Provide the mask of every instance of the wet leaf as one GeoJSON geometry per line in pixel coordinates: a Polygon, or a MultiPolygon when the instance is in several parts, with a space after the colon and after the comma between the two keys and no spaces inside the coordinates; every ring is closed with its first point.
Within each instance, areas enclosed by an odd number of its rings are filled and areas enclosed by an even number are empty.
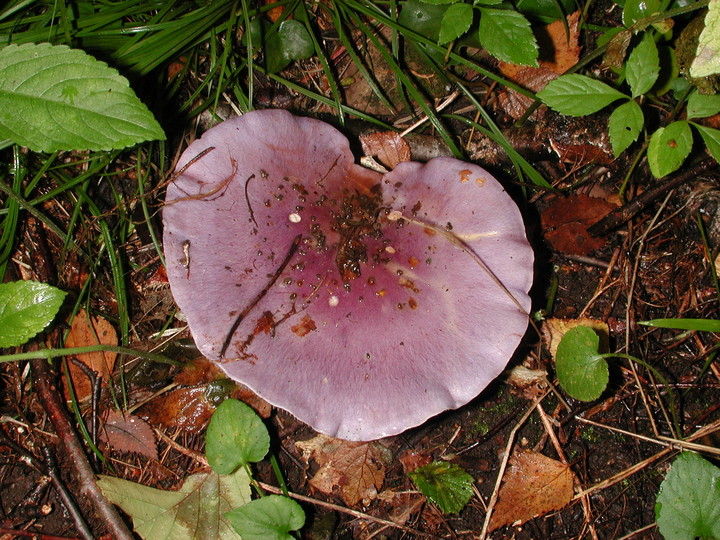
{"type": "Polygon", "coordinates": [[[633,143],[637,140],[644,123],[644,116],[641,108],[633,99],[617,107],[610,115],[608,126],[609,137],[613,150],[614,155],[618,157],[633,143]]]}
{"type": "Polygon", "coordinates": [[[646,93],[652,88],[656,81],[660,71],[660,64],[658,50],[653,37],[652,33],[645,33],[639,44],[633,49],[628,58],[626,65],[626,77],[632,91],[632,97],[634,98],[646,93]]]}
{"type": "Polygon", "coordinates": [[[563,253],[581,255],[587,255],[605,245],[607,238],[592,237],[586,230],[599,221],[614,209],[615,205],[603,199],[588,196],[584,194],[578,194],[563,198],[559,197],[542,213],[541,220],[545,239],[551,244],[553,248],[563,253]]]}
{"type": "Polygon", "coordinates": [[[655,508],[655,513],[658,527],[663,537],[669,540],[682,540],[692,538],[720,538],[720,469],[698,455],[690,452],[683,452],[673,463],[665,479],[661,484],[655,508]]]}
{"type": "Polygon", "coordinates": [[[270,439],[267,429],[258,416],[249,406],[235,399],[226,399],[217,409],[212,417],[206,433],[206,455],[208,462],[213,469],[220,474],[227,474],[244,465],[262,460],[269,450],[270,439]]]}
{"type": "MultiPolygon", "coordinates": [[[[90,317],[82,308],[74,317],[64,345],[69,348],[99,345],[118,345],[117,333],[112,325],[105,319],[101,317],[90,317]]],[[[105,351],[75,355],[77,359],[88,367],[106,381],[109,379],[114,367],[117,353],[105,351]]],[[[82,370],[73,362],[67,362],[76,398],[82,400],[89,397],[92,392],[91,382],[82,370]]],[[[66,389],[66,399],[70,397],[66,389]]]]}
{"type": "Polygon", "coordinates": [[[622,17],[623,24],[627,27],[631,26],[636,22],[642,19],[650,16],[658,12],[660,8],[660,0],[626,0],[624,3],[624,7],[622,17]]]}
{"type": "Polygon", "coordinates": [[[0,348],[16,347],[25,343],[51,323],[58,311],[65,297],[66,293],[56,288],[46,284],[32,281],[18,281],[0,284],[0,348]]]}
{"type": "Polygon", "coordinates": [[[457,513],[467,504],[473,494],[472,485],[474,481],[473,477],[456,464],[443,461],[436,461],[419,468],[409,474],[422,493],[436,504],[445,513],[457,513]]]}
{"type": "Polygon", "coordinates": [[[537,96],[547,105],[562,114],[573,116],[584,116],[595,113],[611,103],[626,96],[617,90],[600,81],[579,74],[570,74],[561,76],[548,84],[537,96]]]}
{"type": "Polygon", "coordinates": [[[157,447],[153,430],[148,423],[134,415],[126,414],[111,408],[99,432],[100,437],[103,441],[114,449],[121,452],[128,452],[140,454],[156,460],[158,459],[157,447]]]}
{"type": "Polygon", "coordinates": [[[561,509],[571,502],[574,494],[573,485],[573,473],[568,465],[535,452],[521,452],[512,456],[504,479],[504,483],[499,492],[499,498],[490,520],[489,530],[492,531],[505,525],[516,523],[523,523],[535,517],[544,515],[552,511],[561,509]]]}
{"type": "Polygon", "coordinates": [[[690,70],[690,76],[697,78],[705,77],[720,73],[720,0],[711,0],[708,7],[708,11],[705,17],[705,26],[700,35],[696,56],[691,65],[690,70]]]}
{"type": "Polygon", "coordinates": [[[567,331],[558,345],[556,356],[556,368],[558,379],[564,390],[573,398],[583,401],[590,401],[598,399],[607,386],[609,378],[609,372],[607,362],[599,352],[599,338],[594,330],[586,326],[577,326],[567,331]]]}
{"type": "Polygon", "coordinates": [[[0,138],[5,138],[36,151],[51,152],[59,150],[107,150],[126,147],[147,140],[166,139],[162,129],[150,112],[129,87],[129,82],[116,71],[82,51],[62,45],[52,46],[48,43],[29,44],[10,45],[0,49],[0,121],[0,138]]]}
{"type": "Polygon", "coordinates": [[[677,121],[660,128],[651,135],[647,152],[650,169],[653,175],[658,178],[665,176],[677,170],[685,160],[691,151],[693,140],[691,130],[687,121],[677,121]]]}
{"type": "Polygon", "coordinates": [[[207,400],[205,385],[183,388],[178,388],[153,399],[140,409],[142,416],[147,418],[150,423],[172,428],[177,428],[190,433],[198,433],[204,429],[216,408],[207,400]]]}
{"type": "Polygon", "coordinates": [[[135,532],[145,539],[169,538],[186,539],[194,538],[228,540],[242,540],[225,517],[225,513],[250,501],[250,479],[244,469],[240,468],[232,475],[219,475],[214,472],[196,474],[187,477],[179,491],[163,491],[118,478],[100,475],[98,484],[104,495],[132,518],[135,532]]]}
{"type": "Polygon", "coordinates": [[[248,503],[225,514],[226,519],[231,523],[237,533],[241,535],[243,540],[291,540],[295,538],[288,533],[302,528],[305,521],[305,515],[301,506],[290,498],[277,495],[268,495],[248,503]]]}
{"type": "Polygon", "coordinates": [[[411,157],[411,152],[408,143],[397,132],[385,131],[364,134],[360,136],[360,140],[364,154],[368,156],[375,157],[385,166],[392,170],[400,162],[410,161],[411,157]]]}
{"type": "Polygon", "coordinates": [[[375,498],[384,481],[386,464],[388,460],[386,449],[377,443],[357,443],[334,438],[321,434],[307,441],[295,442],[296,446],[300,449],[306,461],[313,459],[321,467],[309,481],[312,486],[323,493],[340,495],[349,506],[354,506],[361,501],[369,501],[375,498]]]}

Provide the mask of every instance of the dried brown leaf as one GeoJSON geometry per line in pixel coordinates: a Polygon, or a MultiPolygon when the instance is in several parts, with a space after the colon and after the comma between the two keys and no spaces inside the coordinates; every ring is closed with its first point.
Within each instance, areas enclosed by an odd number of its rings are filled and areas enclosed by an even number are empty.
{"type": "Polygon", "coordinates": [[[312,459],[321,467],[309,481],[312,486],[323,493],[339,495],[351,507],[362,501],[366,504],[377,497],[384,481],[386,464],[388,460],[387,449],[378,443],[374,442],[366,443],[352,442],[334,438],[321,434],[307,441],[295,442],[306,461],[312,459]]]}
{"type": "Polygon", "coordinates": [[[149,423],[160,425],[167,428],[177,428],[194,433],[200,432],[207,424],[215,409],[206,399],[206,386],[196,386],[185,388],[178,388],[150,401],[140,409],[141,414],[148,419],[149,423]]]}
{"type": "Polygon", "coordinates": [[[129,414],[125,414],[113,409],[108,411],[106,419],[99,433],[100,439],[113,448],[121,452],[127,452],[140,454],[156,460],[158,459],[157,446],[152,428],[147,422],[135,416],[129,414]]]}
{"type": "Polygon", "coordinates": [[[492,531],[509,524],[521,524],[531,519],[565,507],[572,499],[573,493],[574,476],[569,466],[536,452],[528,451],[513,455],[510,459],[503,485],[500,490],[498,502],[490,519],[489,530],[492,531]]]}
{"type": "Polygon", "coordinates": [[[587,255],[594,251],[603,247],[606,243],[606,238],[597,238],[590,235],[586,230],[617,207],[613,204],[603,199],[591,197],[584,194],[574,194],[568,197],[559,197],[541,214],[541,221],[545,237],[554,249],[566,254],[587,255]]]}
{"type": "MultiPolygon", "coordinates": [[[[89,317],[85,310],[80,309],[73,319],[65,343],[66,348],[81,347],[101,344],[106,345],[118,345],[118,339],[114,327],[106,320],[99,317],[89,317]]],[[[112,372],[117,354],[113,352],[96,352],[76,355],[77,359],[83,363],[105,380],[108,380],[112,372]]],[[[90,396],[92,391],[91,384],[88,378],[79,367],[72,362],[68,362],[69,369],[76,398],[82,400],[90,396]]],[[[69,393],[65,387],[65,397],[69,399],[69,393]]]]}
{"type": "Polygon", "coordinates": [[[393,170],[397,164],[411,159],[411,151],[408,144],[398,133],[390,131],[369,133],[360,135],[360,141],[364,154],[371,157],[376,157],[386,167],[393,170]]]}

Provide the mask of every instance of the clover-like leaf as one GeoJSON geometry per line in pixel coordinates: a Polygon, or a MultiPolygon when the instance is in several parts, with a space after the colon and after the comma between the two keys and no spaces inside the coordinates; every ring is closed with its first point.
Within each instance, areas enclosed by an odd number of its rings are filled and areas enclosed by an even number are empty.
{"type": "Polygon", "coordinates": [[[131,89],[127,80],[116,71],[82,51],[62,45],[53,46],[48,43],[11,45],[0,49],[0,137],[37,151],[78,150],[106,150],[126,147],[143,141],[166,138],[163,131],[153,116],[131,89]]]}
{"type": "Polygon", "coordinates": [[[641,108],[633,99],[617,107],[610,116],[608,126],[609,137],[613,150],[614,155],[617,157],[628,148],[631,144],[637,140],[644,123],[644,116],[641,108]]]}
{"type": "Polygon", "coordinates": [[[65,297],[65,292],[46,284],[32,281],[19,281],[0,284],[0,348],[12,347],[22,345],[50,324],[57,313],[65,297]]]}
{"type": "Polygon", "coordinates": [[[242,536],[243,540],[293,540],[293,536],[288,532],[300,529],[304,525],[305,515],[300,505],[288,497],[276,495],[268,495],[226,513],[225,516],[237,532],[242,536]]]}
{"type": "Polygon", "coordinates": [[[563,75],[552,81],[537,95],[545,104],[562,114],[573,116],[583,116],[595,113],[616,100],[627,97],[626,95],[600,81],[578,74],[563,75]]]}
{"type": "Polygon", "coordinates": [[[668,540],[681,540],[693,538],[720,538],[720,469],[693,452],[683,452],[673,463],[660,488],[655,507],[656,521],[661,534],[668,540]]]}
{"type": "Polygon", "coordinates": [[[206,456],[212,469],[221,474],[228,474],[244,464],[261,461],[269,450],[270,439],[267,429],[257,414],[247,405],[235,399],[226,399],[217,409],[213,415],[206,432],[206,456]]]}
{"type": "Polygon", "coordinates": [[[687,121],[677,121],[657,130],[650,138],[647,152],[650,169],[653,175],[659,178],[676,171],[688,156],[692,148],[692,132],[687,121]]]}
{"type": "Polygon", "coordinates": [[[607,362],[599,352],[599,338],[595,331],[589,327],[580,325],[570,329],[565,334],[558,345],[556,355],[556,368],[558,379],[564,390],[573,398],[583,401],[591,401],[598,398],[606,388],[609,380],[609,372],[607,362]]]}
{"type": "Polygon", "coordinates": [[[422,493],[436,504],[445,513],[457,513],[467,504],[473,494],[472,485],[474,481],[471,475],[457,465],[443,461],[436,461],[418,468],[409,474],[422,493]]]}

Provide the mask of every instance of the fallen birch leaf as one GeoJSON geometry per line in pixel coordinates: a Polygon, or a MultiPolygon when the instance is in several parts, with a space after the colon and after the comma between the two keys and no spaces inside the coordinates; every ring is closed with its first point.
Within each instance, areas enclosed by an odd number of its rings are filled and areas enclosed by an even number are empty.
{"type": "Polygon", "coordinates": [[[504,483],[499,492],[499,498],[490,520],[489,532],[510,524],[521,524],[531,519],[565,507],[571,501],[574,494],[573,484],[574,476],[569,466],[535,452],[530,451],[514,454],[509,461],[509,466],[504,479],[504,483]]]}
{"type": "Polygon", "coordinates": [[[143,455],[156,460],[158,459],[157,447],[153,431],[149,424],[136,416],[122,413],[114,409],[110,409],[103,425],[99,432],[100,439],[117,451],[135,453],[143,455]]]}
{"type": "MultiPolygon", "coordinates": [[[[106,319],[98,317],[90,317],[85,310],[80,309],[73,319],[65,343],[66,348],[99,345],[118,345],[117,335],[113,327],[106,319]]],[[[92,352],[74,356],[96,373],[103,379],[108,381],[114,367],[115,360],[117,355],[113,352],[92,352]]],[[[92,391],[91,384],[88,378],[78,366],[69,360],[68,365],[76,398],[80,401],[90,396],[92,391]]],[[[65,392],[66,399],[70,399],[69,393],[66,386],[65,392]]]]}
{"type": "Polygon", "coordinates": [[[316,489],[326,494],[338,495],[351,507],[362,501],[366,504],[376,497],[384,481],[388,450],[376,442],[364,443],[346,441],[321,434],[309,440],[295,443],[302,453],[306,462],[312,459],[321,467],[310,480],[310,484],[316,489]]]}

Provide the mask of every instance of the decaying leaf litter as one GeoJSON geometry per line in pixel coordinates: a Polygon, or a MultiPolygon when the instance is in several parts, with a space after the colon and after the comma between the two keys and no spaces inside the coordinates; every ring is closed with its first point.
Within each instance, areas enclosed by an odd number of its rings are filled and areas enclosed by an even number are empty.
{"type": "MultiPolygon", "coordinates": [[[[668,180],[636,179],[625,199],[617,198],[628,160],[603,159],[612,153],[593,119],[561,120],[549,112],[516,131],[511,122],[516,106],[501,88],[483,86],[474,96],[485,104],[511,140],[560,192],[521,189],[515,182],[505,155],[479,133],[458,120],[451,123],[466,153],[501,178],[521,208],[537,258],[533,308],[546,316],[543,339],[530,330],[503,377],[464,408],[445,413],[406,433],[363,446],[324,439],[289,415],[257,401],[249,401],[266,418],[276,441],[274,450],[291,491],[302,495],[310,519],[305,533],[353,537],[474,537],[490,530],[490,537],[610,537],[655,535],[654,497],[678,448],[701,450],[710,457],[716,447],[718,369],[714,361],[714,334],[641,327],[636,322],[655,318],[684,317],[717,319],[718,293],[712,279],[717,241],[717,165],[685,167],[699,172],[646,203],[630,220],[595,237],[587,230],[617,208],[668,180]],[[609,387],[598,400],[588,403],[571,400],[554,383],[553,336],[577,319],[597,329],[608,350],[631,353],[660,369],[670,389],[640,365],[624,362],[611,364],[609,387]],[[460,513],[444,514],[420,493],[408,474],[437,461],[461,467],[472,476],[475,495],[460,513]],[[676,432],[672,414],[680,413],[682,432],[676,432]],[[576,218],[570,210],[556,217],[563,204],[569,209],[582,209],[576,218]],[[669,391],[675,393],[677,411],[670,411],[669,391]]],[[[114,370],[113,384],[98,383],[99,399],[78,395],[78,406],[108,461],[94,463],[96,470],[161,488],[179,488],[191,474],[204,472],[201,452],[205,425],[216,404],[227,395],[250,399],[248,390],[229,384],[188,346],[187,333],[160,341],[153,336],[169,320],[172,328],[184,328],[174,315],[164,273],[142,216],[118,252],[128,264],[130,344],[150,349],[163,342],[165,355],[184,362],[183,368],[144,363],[127,356],[114,370]],[[118,404],[126,412],[120,419],[113,411],[118,404]],[[155,428],[155,441],[146,439],[150,428],[155,428]]],[[[56,444],[24,364],[5,363],[3,373],[2,472],[2,528],[19,529],[30,525],[47,534],[78,535],[53,491],[42,485],[41,472],[63,471],[64,453],[56,444]],[[39,453],[46,446],[61,460],[57,469],[39,453]],[[16,461],[26,455],[34,469],[16,461]]],[[[38,279],[77,292],[90,272],[87,260],[70,261],[57,237],[25,217],[24,234],[11,266],[17,277],[38,279]]],[[[139,213],[130,188],[139,174],[158,189],[153,203],[159,204],[171,164],[161,167],[142,157],[140,166],[129,160],[107,179],[114,189],[98,186],[94,194],[101,212],[76,235],[77,245],[88,247],[101,219],[126,220],[139,213]],[[118,204],[118,189],[128,197],[118,204]]],[[[258,74],[256,87],[302,116],[328,115],[330,110],[258,74]]],[[[103,269],[93,277],[91,311],[118,324],[118,308],[109,274],[103,269]]],[[[427,76],[437,108],[459,115],[474,115],[469,99],[427,76]]],[[[286,76],[325,92],[329,84],[313,59],[289,66],[286,76]]],[[[421,113],[412,117],[399,99],[396,114],[383,118],[402,131],[424,117],[421,113]]],[[[60,223],[72,212],[71,202],[53,198],[46,211],[60,223]]],[[[441,149],[444,143],[422,124],[405,137],[412,149],[421,135],[441,149]]],[[[270,485],[278,483],[269,461],[258,463],[257,478],[270,485]]],[[[372,152],[391,169],[397,144],[372,152]]],[[[337,55],[337,69],[350,58],[331,39],[325,45],[337,55]]],[[[188,92],[203,81],[201,72],[189,73],[188,92]]],[[[85,344],[95,344],[103,331],[87,332],[85,344]]],[[[78,490],[78,479],[65,477],[69,490],[78,490]]],[[[363,99],[356,98],[346,106],[363,109],[363,99]]],[[[53,177],[43,178],[44,189],[53,189],[53,177]]],[[[194,138],[193,128],[187,125],[184,137],[194,138]]],[[[79,496],[82,512],[93,512],[79,496]]],[[[371,44],[362,53],[373,55],[371,44]]]]}

